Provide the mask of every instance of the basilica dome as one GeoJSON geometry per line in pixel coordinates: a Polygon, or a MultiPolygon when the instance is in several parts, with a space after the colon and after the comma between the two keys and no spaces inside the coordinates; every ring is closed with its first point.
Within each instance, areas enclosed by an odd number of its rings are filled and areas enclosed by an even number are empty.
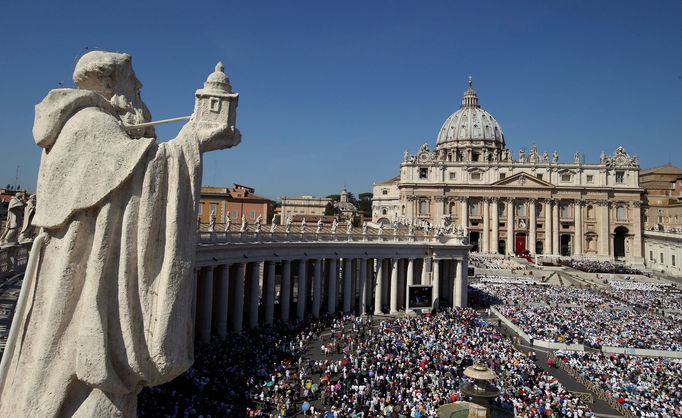
{"type": "Polygon", "coordinates": [[[476,92],[472,86],[471,76],[468,81],[468,85],[463,97],[460,109],[448,117],[439,131],[436,144],[437,148],[467,147],[476,145],[501,149],[505,148],[504,136],[500,125],[490,113],[480,107],[478,97],[476,92]]]}

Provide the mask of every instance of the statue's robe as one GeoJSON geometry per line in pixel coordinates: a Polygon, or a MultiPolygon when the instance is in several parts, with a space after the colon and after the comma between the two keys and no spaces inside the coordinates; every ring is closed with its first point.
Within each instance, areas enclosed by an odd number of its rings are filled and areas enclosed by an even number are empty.
{"type": "Polygon", "coordinates": [[[47,234],[25,312],[0,398],[0,416],[26,417],[105,416],[135,416],[136,396],[142,386],[156,385],[169,381],[187,369],[193,361],[193,266],[196,248],[196,207],[201,178],[201,156],[194,132],[187,124],[174,141],[158,144],[151,138],[132,139],[122,128],[114,110],[102,96],[85,90],[60,89],[52,91],[36,109],[35,140],[44,150],[41,160],[34,225],[47,234]]]}

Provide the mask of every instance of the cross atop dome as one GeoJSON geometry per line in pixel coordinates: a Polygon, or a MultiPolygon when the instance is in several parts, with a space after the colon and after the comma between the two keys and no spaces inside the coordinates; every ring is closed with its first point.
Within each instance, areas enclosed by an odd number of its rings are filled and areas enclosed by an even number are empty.
{"type": "Polygon", "coordinates": [[[464,93],[462,101],[461,108],[468,107],[475,107],[479,108],[480,107],[477,94],[473,87],[472,77],[471,74],[468,78],[468,84],[467,88],[464,93]]]}

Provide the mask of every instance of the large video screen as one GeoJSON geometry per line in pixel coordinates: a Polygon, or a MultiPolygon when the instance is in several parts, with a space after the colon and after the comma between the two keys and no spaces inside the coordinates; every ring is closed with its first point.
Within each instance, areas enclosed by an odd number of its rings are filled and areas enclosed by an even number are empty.
{"type": "Polygon", "coordinates": [[[467,269],[467,273],[468,277],[474,277],[475,275],[475,268],[473,267],[468,267],[467,269]]]}
{"type": "Polygon", "coordinates": [[[408,309],[431,308],[432,304],[432,286],[428,285],[413,285],[408,287],[408,309]]]}

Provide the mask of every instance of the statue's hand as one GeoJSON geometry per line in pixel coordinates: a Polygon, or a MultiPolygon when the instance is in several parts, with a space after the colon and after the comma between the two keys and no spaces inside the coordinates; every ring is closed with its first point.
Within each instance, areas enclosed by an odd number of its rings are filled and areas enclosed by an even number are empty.
{"type": "Polygon", "coordinates": [[[187,125],[193,128],[198,139],[201,152],[207,152],[232,147],[238,145],[241,141],[241,135],[239,131],[236,127],[225,124],[210,124],[199,121],[192,120],[187,125]]]}

